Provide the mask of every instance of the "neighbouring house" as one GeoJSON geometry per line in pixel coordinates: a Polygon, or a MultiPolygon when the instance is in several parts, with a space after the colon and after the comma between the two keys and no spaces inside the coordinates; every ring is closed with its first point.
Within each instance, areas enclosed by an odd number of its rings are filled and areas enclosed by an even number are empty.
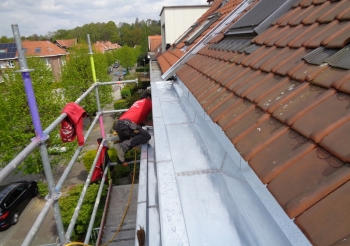
{"type": "Polygon", "coordinates": [[[66,50],[66,51],[70,48],[76,45],[77,45],[77,40],[76,38],[74,39],[69,39],[61,40],[57,40],[53,43],[55,44],[59,47],[66,50]]]}
{"type": "Polygon", "coordinates": [[[161,21],[162,50],[162,52],[169,48],[171,44],[172,44],[192,25],[196,25],[197,19],[207,11],[210,7],[210,5],[186,5],[182,6],[167,6],[163,7],[160,13],[161,21]]]}
{"type": "Polygon", "coordinates": [[[155,35],[157,36],[148,36],[148,45],[149,53],[152,57],[156,57],[163,52],[161,52],[162,37],[159,35],[155,35]]]}
{"type": "MultiPolygon", "coordinates": [[[[159,201],[147,200],[145,207],[150,207],[147,228],[151,227],[149,240],[165,245],[348,245],[350,240],[350,48],[350,0],[214,0],[209,9],[165,52],[157,59],[162,75],[152,83],[155,152],[154,165],[149,173],[156,172],[155,190],[144,192],[158,197],[159,201]]],[[[174,26],[166,24],[162,29],[162,34],[172,30],[174,26]]],[[[174,43],[163,40],[163,45],[174,43]]],[[[175,17],[174,22],[183,20],[175,17]]]]}
{"type": "Polygon", "coordinates": [[[28,57],[33,57],[33,56],[42,58],[46,62],[47,66],[51,68],[55,79],[58,79],[59,77],[62,65],[65,63],[65,59],[66,51],[49,41],[28,41],[26,40],[22,42],[22,46],[25,54],[28,57]]]}
{"type": "Polygon", "coordinates": [[[98,41],[94,44],[93,45],[94,49],[101,53],[103,53],[117,49],[119,49],[121,46],[117,44],[114,44],[109,41],[106,42],[102,41],[98,41]]]}
{"type": "Polygon", "coordinates": [[[0,44],[0,69],[8,68],[12,68],[15,66],[15,62],[17,59],[17,48],[15,43],[4,43],[0,44]]]}

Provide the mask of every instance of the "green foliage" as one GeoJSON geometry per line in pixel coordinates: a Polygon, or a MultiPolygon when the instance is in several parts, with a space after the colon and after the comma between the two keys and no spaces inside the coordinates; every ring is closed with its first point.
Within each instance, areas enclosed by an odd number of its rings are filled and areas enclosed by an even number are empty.
{"type": "Polygon", "coordinates": [[[111,173],[112,180],[115,180],[122,177],[127,177],[131,170],[128,164],[128,166],[124,166],[121,164],[119,164],[115,166],[113,171],[111,173]]]}
{"type": "Polygon", "coordinates": [[[83,161],[83,163],[88,173],[89,171],[90,173],[90,170],[94,160],[97,153],[97,150],[90,150],[86,152],[82,159],[83,161]]]}
{"type": "MultiPolygon", "coordinates": [[[[0,160],[0,165],[5,165],[10,161],[22,150],[30,143],[32,138],[36,136],[34,129],[22,78],[20,73],[15,73],[16,69],[5,69],[5,81],[1,85],[1,89],[0,103],[1,107],[0,114],[0,147],[1,151],[0,160]]],[[[59,116],[64,104],[59,96],[52,89],[54,83],[53,78],[52,71],[48,68],[43,60],[39,58],[27,58],[28,67],[35,70],[30,73],[33,89],[34,91],[42,129],[43,130],[47,127],[59,116]]],[[[42,163],[39,151],[36,149],[33,153],[26,158],[17,171],[21,170],[26,174],[34,174],[43,172],[42,163]]],[[[47,143],[49,147],[54,146],[60,147],[72,145],[62,143],[59,136],[59,128],[55,128],[50,134],[50,138],[47,143]]],[[[53,167],[62,157],[55,157],[49,160],[53,167]]]]}
{"type": "Polygon", "coordinates": [[[127,98],[131,96],[131,92],[129,88],[123,88],[121,91],[121,96],[123,99],[127,98]]]}
{"type": "Polygon", "coordinates": [[[133,105],[133,103],[141,98],[141,94],[137,93],[135,93],[135,94],[127,98],[126,99],[130,108],[131,105],[133,105]]]}
{"type": "MultiPolygon", "coordinates": [[[[91,167],[96,156],[97,152],[97,150],[88,150],[83,157],[83,163],[88,173],[89,172],[90,172],[91,167]]],[[[117,149],[111,148],[109,149],[108,150],[108,154],[111,162],[117,162],[118,160],[117,151],[115,150],[117,149]]]]}
{"type": "Polygon", "coordinates": [[[120,100],[115,101],[114,105],[114,109],[116,110],[123,109],[127,109],[129,107],[128,102],[128,101],[124,99],[120,99],[120,100]]]}
{"type": "MultiPolygon", "coordinates": [[[[93,79],[90,60],[90,56],[88,53],[88,49],[87,45],[80,45],[70,50],[70,54],[66,64],[63,68],[61,76],[61,83],[65,98],[68,101],[74,101],[81,96],[81,94],[90,88],[94,84],[93,79]]],[[[110,81],[110,78],[106,71],[108,64],[105,56],[99,52],[94,55],[94,63],[97,80],[103,82],[110,81]]],[[[98,89],[101,108],[112,102],[112,86],[99,86],[98,89]]],[[[89,93],[89,95],[84,99],[80,105],[84,108],[87,113],[91,115],[98,110],[97,106],[95,93],[89,93]]]]}
{"type": "Polygon", "coordinates": [[[49,194],[48,186],[47,183],[39,182],[37,183],[38,187],[38,190],[40,197],[44,197],[49,194]]]}
{"type": "Polygon", "coordinates": [[[118,160],[118,156],[117,152],[115,148],[111,148],[108,150],[108,154],[111,162],[117,162],[118,160]]]}
{"type": "MultiPolygon", "coordinates": [[[[77,240],[84,239],[85,234],[88,228],[93,210],[99,187],[99,184],[91,184],[88,188],[84,199],[83,204],[79,213],[73,233],[71,237],[72,240],[77,240]]],[[[76,206],[80,197],[83,188],[83,184],[74,187],[68,191],[67,195],[59,199],[59,203],[63,224],[66,230],[68,228],[76,206]]],[[[105,184],[102,194],[101,199],[94,223],[94,227],[99,227],[100,222],[102,218],[103,210],[108,188],[105,184]]]]}

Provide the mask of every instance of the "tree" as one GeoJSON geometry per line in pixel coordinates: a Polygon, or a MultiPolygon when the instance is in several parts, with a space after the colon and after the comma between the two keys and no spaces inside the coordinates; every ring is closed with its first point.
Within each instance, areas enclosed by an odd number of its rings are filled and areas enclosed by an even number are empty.
{"type": "MultiPolygon", "coordinates": [[[[10,161],[29,144],[32,138],[35,137],[34,129],[22,78],[20,73],[16,73],[11,69],[7,69],[4,76],[5,80],[0,87],[0,103],[1,107],[0,114],[0,145],[1,151],[0,158],[0,162],[2,166],[6,165],[10,161]]],[[[44,61],[39,58],[27,58],[28,67],[35,70],[30,73],[34,91],[42,128],[43,130],[51,124],[60,114],[63,104],[60,97],[52,90],[54,82],[52,71],[46,65],[44,61]]],[[[37,148],[18,168],[26,174],[42,173],[41,157],[37,148]]],[[[58,132],[58,127],[50,134],[50,138],[47,142],[49,146],[72,146],[62,144],[58,132]]],[[[53,165],[57,164],[59,158],[54,156],[50,163],[53,165]]]]}
{"type": "Polygon", "coordinates": [[[137,62],[137,58],[135,50],[126,45],[123,46],[123,47],[119,49],[114,52],[115,56],[116,59],[120,61],[121,66],[125,67],[125,68],[129,67],[133,67],[136,62],[137,62]]]}
{"type": "MultiPolygon", "coordinates": [[[[66,64],[63,68],[61,76],[61,84],[64,92],[64,96],[67,101],[74,102],[89,88],[93,85],[93,80],[88,47],[86,44],[81,44],[71,49],[66,64]]],[[[103,54],[94,52],[94,63],[97,81],[106,82],[111,80],[110,76],[107,73],[108,63],[106,58],[103,54]]],[[[97,106],[95,93],[90,93],[80,104],[91,117],[98,110],[97,106]]],[[[101,108],[107,104],[112,102],[112,90],[111,86],[100,86],[98,89],[101,108]]]]}

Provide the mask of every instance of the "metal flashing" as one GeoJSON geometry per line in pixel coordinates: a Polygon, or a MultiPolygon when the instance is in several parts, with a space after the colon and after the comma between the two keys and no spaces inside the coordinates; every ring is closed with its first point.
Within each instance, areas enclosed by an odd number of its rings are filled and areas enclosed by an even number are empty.
{"type": "Polygon", "coordinates": [[[350,68],[350,45],[347,45],[347,46],[340,50],[336,53],[324,61],[326,62],[331,66],[335,67],[349,70],[350,68]]]}
{"type": "Polygon", "coordinates": [[[161,241],[163,245],[274,245],[311,245],[304,235],[283,210],[246,162],[242,158],[220,127],[217,126],[205,112],[201,105],[179,78],[171,82],[165,81],[151,82],[153,106],[161,109],[160,114],[154,120],[154,131],[156,151],[155,161],[157,170],[160,220],[161,230],[161,241]],[[167,146],[167,160],[164,159],[163,149],[157,149],[164,144],[167,146]],[[264,221],[265,226],[261,226],[261,221],[264,221]]]}
{"type": "Polygon", "coordinates": [[[327,49],[324,47],[319,47],[317,48],[302,58],[303,59],[308,63],[311,64],[316,65],[320,65],[324,63],[326,59],[330,57],[338,51],[338,50],[331,49],[327,49]]]}

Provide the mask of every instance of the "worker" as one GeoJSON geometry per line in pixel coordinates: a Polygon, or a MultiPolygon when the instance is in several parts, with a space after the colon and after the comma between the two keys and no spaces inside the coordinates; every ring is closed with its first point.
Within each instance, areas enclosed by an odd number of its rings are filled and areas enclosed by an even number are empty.
{"type": "Polygon", "coordinates": [[[128,110],[122,114],[113,128],[117,132],[119,139],[120,144],[116,144],[116,149],[118,153],[119,160],[123,163],[125,162],[124,156],[126,152],[130,150],[134,147],[148,142],[151,138],[150,134],[140,126],[143,125],[149,125],[153,126],[153,121],[146,119],[151,112],[152,108],[151,94],[147,91],[142,94],[141,99],[136,101],[128,110]]]}

